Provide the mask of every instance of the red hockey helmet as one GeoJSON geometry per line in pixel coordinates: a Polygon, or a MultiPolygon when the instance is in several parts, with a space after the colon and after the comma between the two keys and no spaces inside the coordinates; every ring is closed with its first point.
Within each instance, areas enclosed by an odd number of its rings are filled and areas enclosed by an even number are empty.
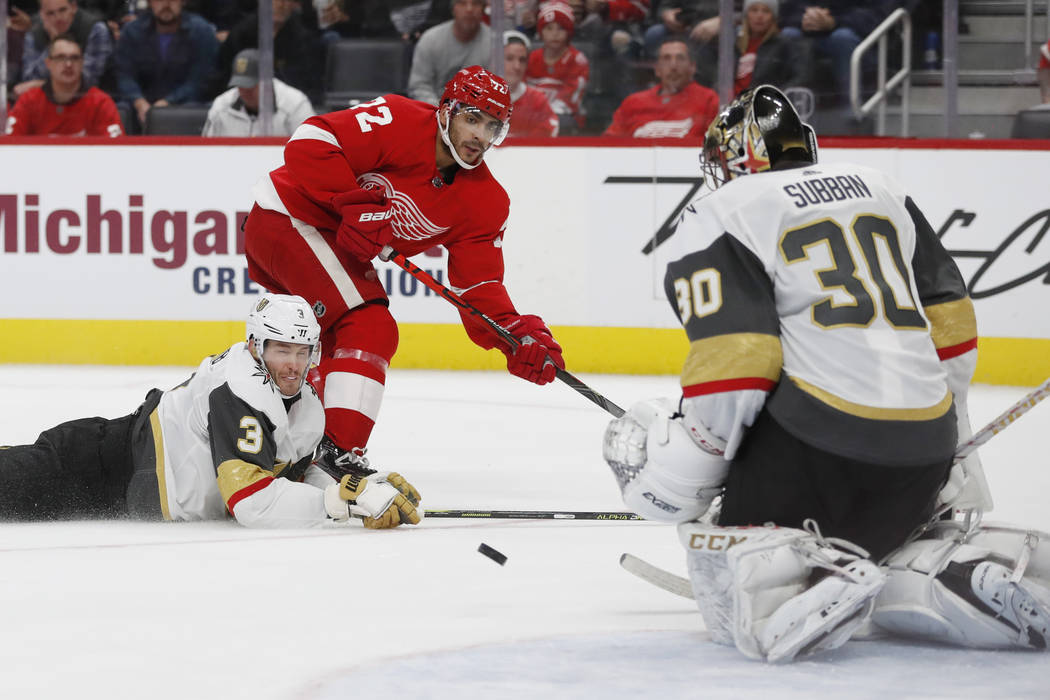
{"type": "Polygon", "coordinates": [[[509,121],[512,109],[509,86],[504,79],[480,66],[476,65],[461,69],[446,85],[440,101],[441,105],[451,102],[476,108],[505,123],[509,121]]]}

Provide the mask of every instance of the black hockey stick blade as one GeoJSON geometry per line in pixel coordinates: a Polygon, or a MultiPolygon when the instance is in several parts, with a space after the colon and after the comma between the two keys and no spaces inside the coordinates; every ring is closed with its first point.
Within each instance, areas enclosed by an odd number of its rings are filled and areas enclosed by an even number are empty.
{"type": "Polygon", "coordinates": [[[556,377],[561,381],[615,417],[621,417],[626,412],[622,408],[605,397],[592,389],[568,371],[557,367],[556,373],[556,377]]]}

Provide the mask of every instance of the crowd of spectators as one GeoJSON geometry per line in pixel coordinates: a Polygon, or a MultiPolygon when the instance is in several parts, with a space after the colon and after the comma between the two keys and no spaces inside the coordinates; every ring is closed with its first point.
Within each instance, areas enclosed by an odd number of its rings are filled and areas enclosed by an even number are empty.
{"type": "MultiPolygon", "coordinates": [[[[12,115],[24,97],[41,104],[41,95],[60,106],[102,93],[120,110],[124,133],[149,133],[150,111],[177,105],[209,110],[204,134],[248,136],[258,134],[258,1],[252,0],[9,0],[8,39],[8,93],[12,115]],[[79,47],[77,90],[57,89],[55,47],[57,38],[72,39],[79,47]]],[[[514,93],[513,135],[596,134],[698,138],[717,108],[718,39],[721,27],[718,0],[493,0],[503,3],[505,26],[514,26],[504,37],[504,72],[514,93]]],[[[407,75],[391,75],[390,91],[435,104],[445,82],[464,65],[492,65],[493,39],[488,0],[272,0],[275,134],[289,133],[304,115],[333,108],[325,98],[327,48],[332,42],[377,39],[401,42],[411,58],[407,75]]],[[[759,83],[814,91],[817,105],[846,105],[850,51],[893,9],[905,3],[892,0],[820,0],[736,0],[734,18],[734,94],[759,83]]]]}

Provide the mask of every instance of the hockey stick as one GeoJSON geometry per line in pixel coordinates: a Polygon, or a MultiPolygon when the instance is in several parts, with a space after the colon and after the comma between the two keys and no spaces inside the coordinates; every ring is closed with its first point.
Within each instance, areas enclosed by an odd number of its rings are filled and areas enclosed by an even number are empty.
{"type": "MultiPolygon", "coordinates": [[[[961,461],[1036,405],[1050,394],[1050,378],[1042,383],[979,430],[968,440],[958,445],[953,458],[956,463],[961,461]]],[[[627,571],[657,587],[683,597],[693,598],[688,580],[653,565],[633,555],[624,553],[620,559],[620,564],[627,571]]],[[[939,521],[937,516],[925,526],[939,521]]]]}
{"type": "Polygon", "coordinates": [[[969,439],[957,447],[954,457],[954,462],[958,462],[964,459],[975,450],[1027,412],[1050,394],[1050,377],[1047,380],[1019,400],[982,428],[969,439]]]}
{"type": "Polygon", "coordinates": [[[484,519],[533,519],[598,520],[632,521],[644,519],[634,513],[617,511],[605,512],[557,511],[526,511],[504,510],[468,510],[440,509],[438,510],[426,510],[424,515],[428,518],[461,518],[484,519]]]}
{"type": "MultiPolygon", "coordinates": [[[[514,350],[522,345],[520,340],[478,309],[451,290],[435,280],[431,275],[417,266],[390,246],[385,246],[379,255],[380,259],[393,262],[426,286],[462,310],[482,320],[505,342],[514,350]]],[[[557,378],[616,418],[624,415],[624,410],[588,386],[566,370],[556,367],[557,378]]]]}
{"type": "Polygon", "coordinates": [[[693,600],[694,596],[689,580],[671,573],[653,565],[629,553],[623,553],[619,560],[622,568],[651,584],[676,595],[693,600]]]}

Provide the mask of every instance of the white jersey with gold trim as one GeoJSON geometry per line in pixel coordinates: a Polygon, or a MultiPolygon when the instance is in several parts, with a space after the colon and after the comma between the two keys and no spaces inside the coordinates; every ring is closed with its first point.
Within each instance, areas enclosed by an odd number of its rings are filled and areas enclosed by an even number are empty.
{"type": "MultiPolygon", "coordinates": [[[[961,317],[968,310],[975,343],[972,312],[959,271],[900,184],[876,170],[851,164],[821,164],[736,178],[688,208],[673,238],[683,257],[669,264],[665,287],[693,345],[682,376],[684,398],[701,400],[740,391],[775,392],[769,407],[789,431],[819,447],[848,456],[921,461],[951,454],[954,438],[951,390],[925,306],[946,306],[961,317]],[[929,449],[902,456],[915,446],[879,448],[878,441],[855,440],[855,432],[876,435],[891,425],[918,429],[914,439],[930,442],[929,449]],[[965,300],[965,308],[950,304],[965,300]]],[[[754,418],[755,408],[745,417],[735,416],[721,426],[707,424],[726,437],[754,418]]]]}
{"type": "Polygon", "coordinates": [[[307,469],[304,483],[279,477],[284,469],[310,459],[324,432],[323,406],[307,382],[296,399],[283,400],[269,376],[252,357],[243,341],[219,355],[205,358],[195,373],[183,384],[165,392],[151,418],[157,450],[157,472],[164,518],[175,520],[199,520],[223,518],[229,512],[245,525],[277,527],[300,527],[324,523],[327,519],[323,501],[323,487],[334,481],[312,465],[307,469]]]}

